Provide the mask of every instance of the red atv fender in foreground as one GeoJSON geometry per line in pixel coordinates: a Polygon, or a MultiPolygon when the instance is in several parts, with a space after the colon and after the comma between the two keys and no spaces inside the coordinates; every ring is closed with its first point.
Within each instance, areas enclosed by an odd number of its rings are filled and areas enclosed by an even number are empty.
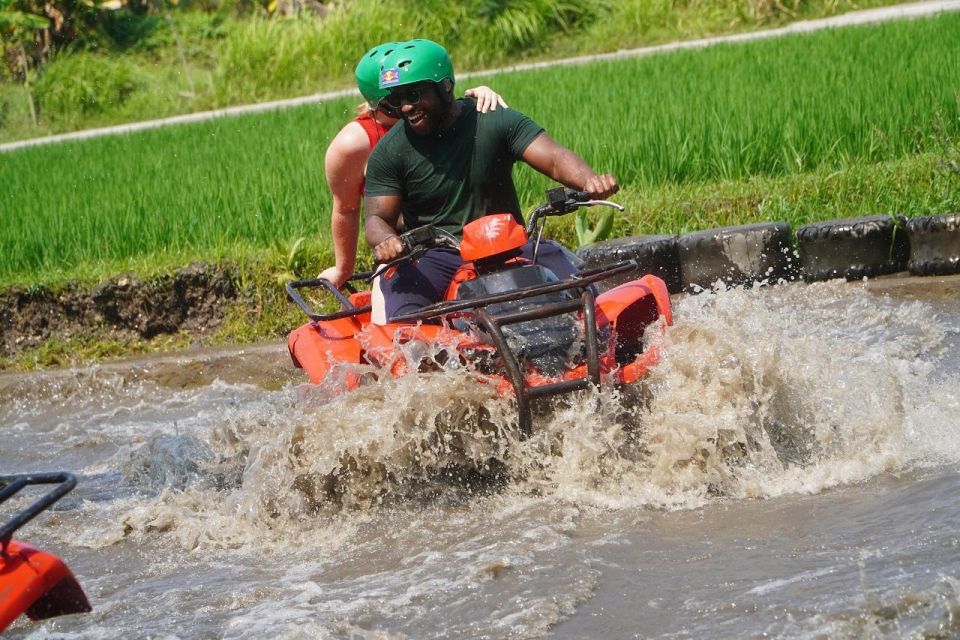
{"type": "Polygon", "coordinates": [[[57,486],[4,524],[0,531],[0,633],[24,613],[32,620],[41,620],[67,614],[88,612],[92,610],[83,590],[67,566],[54,555],[11,538],[14,532],[58,500],[76,486],[76,478],[70,473],[52,473],[6,476],[0,476],[0,503],[4,502],[29,485],[53,484],[57,486]]]}
{"type": "MultiPolygon", "coordinates": [[[[548,202],[535,209],[525,230],[510,214],[491,214],[465,225],[462,241],[429,225],[401,235],[407,255],[381,269],[416,259],[429,249],[443,247],[459,250],[464,263],[456,273],[442,301],[379,326],[371,322],[370,291],[357,291],[348,283],[348,296],[322,278],[288,283],[286,291],[311,320],[291,333],[287,343],[293,363],[306,371],[312,383],[324,382],[333,367],[339,364],[372,365],[395,376],[417,371],[421,362],[407,362],[405,344],[415,341],[454,351],[465,362],[470,363],[505,395],[516,396],[521,430],[530,433],[532,399],[563,394],[605,383],[619,385],[636,383],[660,358],[655,346],[644,349],[644,334],[651,326],[661,330],[673,322],[667,285],[657,276],[645,275],[596,296],[594,284],[638,269],[633,260],[578,273],[563,281],[542,265],[518,255],[534,232],[538,247],[546,217],[566,214],[585,206],[602,205],[623,209],[611,202],[590,200],[586,194],[560,188],[548,191],[548,202]],[[302,297],[301,289],[321,289],[337,298],[342,309],[330,314],[317,313],[302,297]]],[[[361,379],[353,373],[344,382],[346,389],[356,388],[361,379]]],[[[356,274],[351,280],[371,280],[372,273],[356,274]]]]}

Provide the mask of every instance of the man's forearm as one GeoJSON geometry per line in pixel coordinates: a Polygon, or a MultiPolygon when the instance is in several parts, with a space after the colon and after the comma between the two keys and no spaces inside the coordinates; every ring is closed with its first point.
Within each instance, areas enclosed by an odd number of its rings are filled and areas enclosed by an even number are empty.
{"type": "Polygon", "coordinates": [[[595,178],[596,174],[587,163],[576,154],[568,149],[562,149],[556,153],[554,161],[552,178],[566,186],[577,189],[583,189],[591,178],[595,178]]]}
{"type": "Polygon", "coordinates": [[[365,224],[365,239],[370,247],[375,247],[391,237],[397,235],[396,231],[387,221],[380,217],[368,215],[365,224]]]}
{"type": "Polygon", "coordinates": [[[403,255],[405,250],[403,242],[399,238],[396,230],[399,223],[401,212],[401,196],[381,196],[365,197],[366,220],[365,225],[365,239],[373,251],[375,260],[380,263],[389,262],[403,255]]]}
{"type": "Polygon", "coordinates": [[[527,148],[523,154],[523,160],[535,169],[568,187],[588,192],[594,198],[604,198],[615,193],[619,188],[615,178],[609,174],[598,175],[585,161],[572,151],[556,143],[543,131],[527,148]]]}

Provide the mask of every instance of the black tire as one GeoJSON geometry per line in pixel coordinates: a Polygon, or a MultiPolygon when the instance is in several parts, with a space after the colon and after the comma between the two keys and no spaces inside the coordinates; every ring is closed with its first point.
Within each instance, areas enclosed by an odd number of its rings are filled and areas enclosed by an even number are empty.
{"type": "Polygon", "coordinates": [[[906,227],[910,245],[909,270],[912,274],[922,276],[960,274],[960,213],[918,217],[908,220],[906,227]]]}
{"type": "Polygon", "coordinates": [[[631,259],[637,261],[638,269],[598,283],[600,290],[606,290],[646,274],[656,275],[663,280],[672,294],[682,290],[680,279],[680,265],[676,243],[676,237],[671,235],[644,235],[621,238],[594,243],[578,249],[576,253],[585,263],[585,269],[591,269],[631,259]]]}
{"type": "Polygon", "coordinates": [[[852,280],[875,277],[905,270],[909,253],[909,242],[903,228],[905,220],[902,216],[867,216],[808,224],[797,230],[803,278],[809,282],[841,278],[852,280]]]}
{"type": "Polygon", "coordinates": [[[689,290],[709,289],[718,279],[729,285],[741,285],[761,281],[774,282],[794,279],[796,272],[795,254],[792,246],[789,225],[785,222],[771,222],[713,229],[691,233],[681,236],[677,242],[680,259],[682,285],[689,290]]]}

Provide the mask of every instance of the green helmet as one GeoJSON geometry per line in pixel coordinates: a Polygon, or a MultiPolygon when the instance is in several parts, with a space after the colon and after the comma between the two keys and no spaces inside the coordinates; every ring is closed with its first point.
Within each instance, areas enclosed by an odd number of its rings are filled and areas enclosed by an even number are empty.
{"type": "Polygon", "coordinates": [[[445,80],[449,80],[451,89],[455,80],[452,62],[446,50],[435,42],[423,39],[415,39],[396,46],[393,51],[383,59],[379,79],[379,89],[384,90],[425,81],[431,81],[438,84],[445,80]]]}
{"type": "Polygon", "coordinates": [[[355,71],[355,76],[358,88],[370,107],[375,110],[379,103],[390,91],[379,88],[379,78],[382,61],[401,43],[395,42],[389,42],[378,45],[366,52],[360,60],[355,71]]]}

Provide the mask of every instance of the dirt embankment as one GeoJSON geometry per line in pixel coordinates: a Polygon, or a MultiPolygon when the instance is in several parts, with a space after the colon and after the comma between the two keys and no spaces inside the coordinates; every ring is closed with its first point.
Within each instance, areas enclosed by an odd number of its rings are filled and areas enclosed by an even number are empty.
{"type": "Polygon", "coordinates": [[[0,356],[13,356],[24,350],[38,346],[50,338],[68,339],[115,340],[149,339],[164,334],[171,334],[182,331],[192,334],[203,334],[215,330],[223,320],[227,306],[241,295],[236,283],[236,272],[229,266],[197,263],[184,268],[175,273],[144,281],[132,275],[117,276],[90,289],[69,285],[55,292],[46,288],[10,289],[0,292],[0,356]]]}

